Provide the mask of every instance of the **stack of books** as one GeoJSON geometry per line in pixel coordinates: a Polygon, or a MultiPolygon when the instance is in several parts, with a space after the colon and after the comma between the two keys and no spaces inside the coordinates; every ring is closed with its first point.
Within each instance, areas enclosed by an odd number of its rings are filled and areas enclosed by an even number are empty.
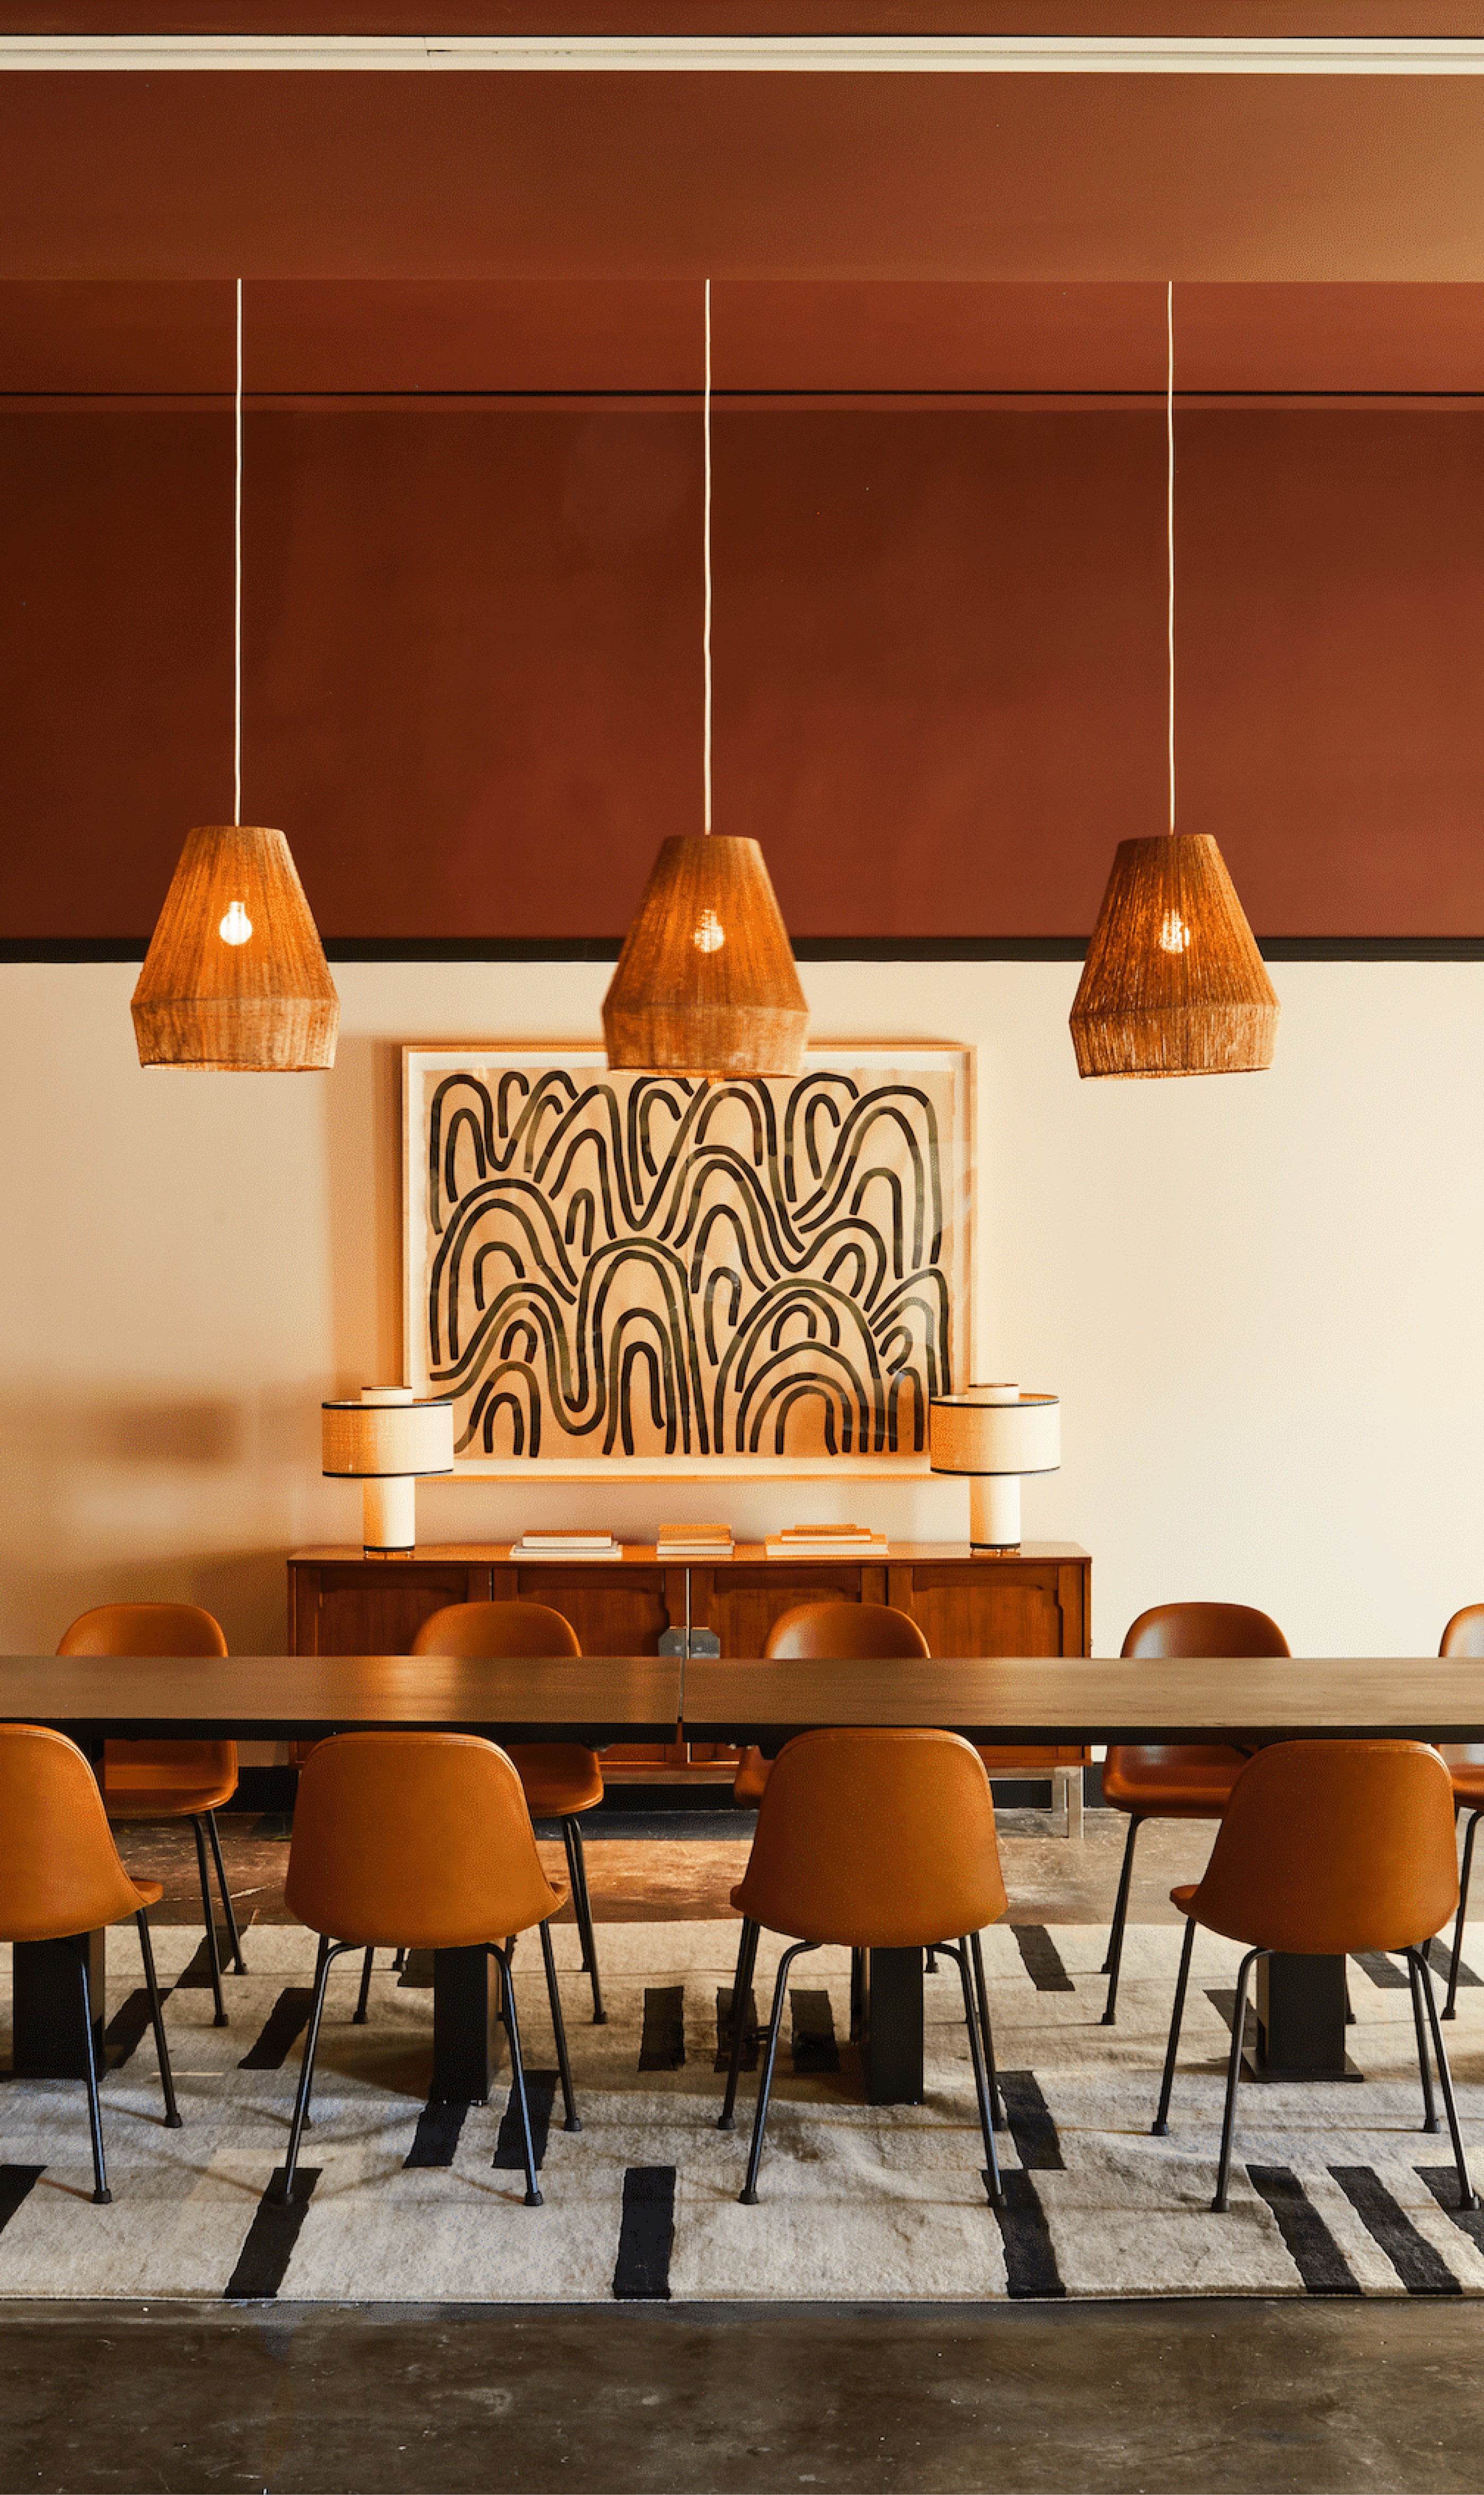
{"type": "Polygon", "coordinates": [[[885,1556],[889,1548],[886,1536],[869,1528],[848,1524],[790,1526],[767,1539],[765,1547],[768,1558],[786,1558],[848,1556],[885,1556]]]}
{"type": "Polygon", "coordinates": [[[659,1526],[656,1536],[656,1556],[663,1560],[684,1560],[710,1558],[730,1559],[734,1556],[734,1538],[730,1526],[724,1524],[701,1523],[659,1526]]]}
{"type": "Polygon", "coordinates": [[[512,1556],[581,1559],[617,1559],[622,1556],[622,1546],[611,1533],[599,1530],[557,1529],[528,1529],[520,1540],[511,1546],[512,1556]]]}

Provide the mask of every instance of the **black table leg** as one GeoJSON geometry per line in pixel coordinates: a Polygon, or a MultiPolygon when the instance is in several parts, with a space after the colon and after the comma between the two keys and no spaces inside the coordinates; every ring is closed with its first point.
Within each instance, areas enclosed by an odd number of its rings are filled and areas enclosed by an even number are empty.
{"type": "Polygon", "coordinates": [[[483,2103],[488,2099],[503,2047],[499,2019],[499,1975],[497,1963],[483,1947],[434,1951],[434,2070],[431,2093],[435,2100],[455,2103],[483,2103]]]}
{"type": "Polygon", "coordinates": [[[14,2067],[16,2077],[86,2079],[87,2071],[77,1975],[78,1953],[86,1951],[97,2067],[102,2072],[105,2015],[106,1934],[102,1929],[60,1940],[15,1944],[13,1958],[14,2067]]]}
{"type": "Polygon", "coordinates": [[[867,2100],[872,2104],[918,2104],[924,2100],[924,1998],[923,1953],[920,1948],[868,1951],[864,2029],[864,2057],[867,2100]]]}
{"type": "Polygon", "coordinates": [[[1257,2048],[1243,2055],[1247,2078],[1264,2080],[1355,2081],[1364,2077],[1346,2053],[1346,1959],[1341,1957],[1275,1954],[1258,1960],[1257,1971],[1257,2048]]]}

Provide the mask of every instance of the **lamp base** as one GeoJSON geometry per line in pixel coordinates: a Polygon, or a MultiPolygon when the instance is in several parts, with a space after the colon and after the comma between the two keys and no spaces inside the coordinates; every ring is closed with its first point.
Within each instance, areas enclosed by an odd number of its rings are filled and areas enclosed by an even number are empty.
{"type": "Polygon", "coordinates": [[[985,1474],[970,1476],[970,1540],[972,1548],[1001,1551],[1019,1550],[1021,1543],[1020,1475],[1016,1474],[985,1474]]]}
{"type": "Polygon", "coordinates": [[[415,1545],[415,1479],[414,1475],[369,1477],[363,1481],[363,1548],[367,1556],[411,1557],[415,1545]]]}

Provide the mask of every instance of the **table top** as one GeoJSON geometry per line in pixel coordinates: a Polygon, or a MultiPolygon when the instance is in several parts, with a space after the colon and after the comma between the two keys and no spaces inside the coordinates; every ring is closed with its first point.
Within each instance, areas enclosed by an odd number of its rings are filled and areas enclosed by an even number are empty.
{"type": "Polygon", "coordinates": [[[0,1720],[48,1723],[82,1737],[308,1739],[349,1728],[473,1729],[510,1740],[671,1740],[681,1716],[689,1739],[748,1741],[822,1724],[946,1726],[989,1743],[1211,1740],[1228,1732],[1339,1738],[1381,1735],[1450,1741],[1484,1740],[1484,1662],[1424,1658],[1131,1661],[1051,1658],[757,1661],[603,1656],[470,1660],[432,1656],[157,1658],[45,1657],[0,1657],[0,1720]]]}

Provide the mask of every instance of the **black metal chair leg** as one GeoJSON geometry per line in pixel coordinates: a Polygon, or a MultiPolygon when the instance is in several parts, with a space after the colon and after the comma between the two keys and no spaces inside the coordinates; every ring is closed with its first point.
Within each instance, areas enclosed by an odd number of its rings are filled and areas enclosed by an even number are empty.
{"type": "Polygon", "coordinates": [[[1476,2210],[1481,2206],[1479,2197],[1472,2187],[1458,2120],[1450,2070],[1440,2027],[1430,1969],[1422,1951],[1409,1953],[1419,1972],[1459,2179],[1461,2210],[1476,2210]]]}
{"type": "Polygon", "coordinates": [[[491,1953],[500,1963],[501,1974],[501,2018],[505,2026],[511,2052],[511,2088],[519,2112],[522,2130],[527,2179],[526,2205],[531,2207],[544,2205],[542,2195],[536,2183],[536,2166],[513,1989],[513,1983],[508,1951],[490,1943],[491,1953]]]}
{"type": "Polygon", "coordinates": [[[850,1956],[850,2038],[852,2042],[859,2041],[863,2032],[865,2017],[865,1952],[853,1946],[850,1956]]]}
{"type": "Polygon", "coordinates": [[[393,1963],[393,1971],[399,1975],[405,1971],[407,1963],[407,1952],[405,1948],[399,1948],[394,1955],[393,1963]]]}
{"type": "Polygon", "coordinates": [[[306,2125],[318,2035],[330,1964],[349,1944],[332,1945],[326,1936],[319,1937],[312,2008],[305,2041],[300,2077],[290,2132],[283,2182],[275,2197],[283,2204],[292,2203],[294,2179],[303,2131],[306,2125]]]}
{"type": "Polygon", "coordinates": [[[1452,2020],[1456,2016],[1456,2000],[1475,1835],[1481,1813],[1475,1810],[1469,1817],[1466,1833],[1464,1855],[1460,1885],[1460,1895],[1452,1941],[1452,1955],[1443,2018],[1452,2020]]]}
{"type": "Polygon", "coordinates": [[[937,1972],[935,1951],[931,1948],[927,1948],[924,1954],[924,1976],[932,1976],[937,1972]]]}
{"type": "Polygon", "coordinates": [[[723,2109],[717,2122],[718,2131],[729,2132],[735,2130],[735,2104],[744,2045],[745,2010],[752,1982],[759,1935],[759,1925],[744,1918],[742,1925],[732,1999],[732,2050],[723,2109]]]}
{"type": "Polygon", "coordinates": [[[794,1944],[784,1952],[779,1963],[757,2103],[745,2184],[739,2198],[743,2205],[755,2205],[757,2201],[756,2181],[759,2169],[788,1975],[796,1957],[819,1945],[801,1942],[794,1944]]]}
{"type": "Polygon", "coordinates": [[[1439,2128],[1435,2100],[1432,2072],[1426,2038],[1420,1978],[1416,1956],[1408,1952],[1408,1966],[1413,2012],[1418,2059],[1424,2102],[1425,2120],[1422,2127],[1425,2134],[1437,2134],[1439,2128]]]}
{"type": "Polygon", "coordinates": [[[242,1954],[241,1943],[229,1889],[226,1874],[214,1810],[204,1814],[225,1914],[227,1934],[235,1974],[245,1974],[249,1971],[242,1954]]]}
{"type": "Polygon", "coordinates": [[[112,2197],[106,2183],[92,2019],[85,1943],[79,1950],[77,1957],[85,2045],[86,2078],[93,2164],[95,2179],[94,2203],[100,2205],[110,2204],[112,2197]]]}
{"type": "Polygon", "coordinates": [[[1114,2024],[1121,1957],[1131,1887],[1136,1840],[1143,1820],[1137,1817],[1131,1817],[1113,1921],[1104,1971],[1110,1977],[1102,2024],[1114,2024]]]}
{"type": "Polygon", "coordinates": [[[140,1909],[136,1917],[139,1939],[166,2109],[165,2128],[181,2128],[182,2124],[175,2098],[172,2074],[163,2020],[163,2006],[158,1983],[146,1912],[140,1909]]]}
{"type": "Polygon", "coordinates": [[[1174,2075],[1196,1928],[1194,1919],[1188,1918],[1182,1951],[1157,2117],[1151,2127],[1154,2137],[1167,2136],[1168,2126],[1167,2118],[1174,2075]]]}
{"type": "Polygon", "coordinates": [[[574,1818],[563,1824],[570,1833],[568,1843],[569,1858],[574,1867],[574,1901],[582,1936],[584,1953],[583,1967],[590,1975],[593,2005],[592,2024],[607,2024],[607,2015],[603,2006],[586,1866],[584,1844],[580,1822],[574,1818]]]}
{"type": "Polygon", "coordinates": [[[352,2015],[352,2023],[361,2024],[368,2023],[368,2008],[375,1955],[374,1946],[368,1945],[365,1951],[356,2007],[352,2015]]]}
{"type": "Polygon", "coordinates": [[[983,2178],[990,2205],[1000,2209],[1006,2204],[993,2133],[979,2010],[971,1984],[970,1959],[966,1939],[961,1939],[955,1949],[945,1943],[938,1944],[943,1953],[955,1958],[959,1969],[965,2021],[975,2080],[977,2102],[986,2158],[983,2178]]]}
{"type": "Polygon", "coordinates": [[[591,1956],[580,1895],[581,1886],[574,1844],[575,1821],[567,1817],[560,1822],[561,1831],[567,1864],[569,1884],[574,1915],[579,1930],[581,1946],[580,1972],[591,1973],[591,1956]]]}
{"type": "Polygon", "coordinates": [[[1007,2128],[1003,2105],[999,2091],[980,1933],[976,1930],[970,1937],[975,1980],[993,2126],[997,2129],[1007,2128]]]}
{"type": "Polygon", "coordinates": [[[552,1942],[548,1922],[540,1925],[540,1934],[550,2007],[564,2106],[564,2132],[579,2133],[583,2127],[576,2110],[552,1942]]]}
{"type": "Polygon", "coordinates": [[[1213,2212],[1222,2213],[1227,2211],[1233,2134],[1236,2093],[1244,2038],[1245,2018],[1251,1971],[1257,1958],[1268,1954],[1260,1948],[1250,1951],[1240,1962],[1234,2001],[1231,2048],[1229,2057],[1217,2188],[1211,2205],[1213,2212]]]}
{"type": "Polygon", "coordinates": [[[224,2027],[229,2023],[225,2006],[215,1923],[215,1909],[210,1891],[205,1841],[201,1818],[196,1817],[191,1820],[196,1840],[207,1948],[215,2008],[214,2025],[224,2027]]]}

